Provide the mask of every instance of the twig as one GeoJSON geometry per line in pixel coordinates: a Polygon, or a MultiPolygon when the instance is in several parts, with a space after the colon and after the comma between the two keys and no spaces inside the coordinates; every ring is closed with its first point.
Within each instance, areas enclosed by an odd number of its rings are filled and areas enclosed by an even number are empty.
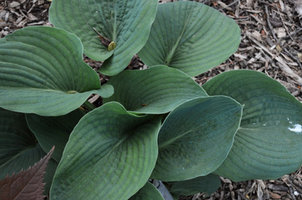
{"type": "Polygon", "coordinates": [[[283,48],[288,55],[297,62],[300,68],[302,69],[302,66],[300,60],[289,52],[286,48],[283,48]]]}
{"type": "Polygon", "coordinates": [[[236,3],[240,1],[241,0],[235,0],[235,1],[231,3],[228,5],[226,6],[230,7],[236,3]]]}
{"type": "Polygon", "coordinates": [[[279,66],[285,74],[289,76],[290,77],[291,77],[297,81],[295,82],[298,82],[301,86],[302,84],[302,78],[292,71],[289,66],[286,65],[284,61],[281,57],[275,57],[275,59],[279,62],[279,66]]]}
{"type": "Polygon", "coordinates": [[[302,31],[302,28],[299,28],[299,29],[295,31],[287,36],[286,36],[282,38],[287,39],[295,35],[299,32],[302,31]]]}
{"type": "Polygon", "coordinates": [[[265,9],[267,17],[267,22],[273,36],[277,43],[278,39],[275,34],[272,26],[269,19],[270,19],[268,9],[268,8],[265,4],[265,9]]]}
{"type": "Polygon", "coordinates": [[[246,32],[247,37],[251,40],[257,45],[270,55],[271,57],[277,61],[278,61],[279,66],[284,73],[290,77],[292,77],[298,83],[301,85],[302,85],[302,78],[299,76],[294,72],[291,69],[285,62],[282,58],[277,56],[272,53],[265,47],[252,37],[250,32],[246,32]]]}
{"type": "Polygon", "coordinates": [[[222,8],[227,10],[231,11],[233,10],[224,3],[220,1],[217,1],[217,2],[222,8]]]}

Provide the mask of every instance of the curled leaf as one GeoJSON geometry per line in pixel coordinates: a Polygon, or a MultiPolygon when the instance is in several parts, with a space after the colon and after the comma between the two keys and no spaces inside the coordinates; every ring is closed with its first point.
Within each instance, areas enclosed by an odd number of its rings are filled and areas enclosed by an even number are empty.
{"type": "Polygon", "coordinates": [[[108,46],[108,50],[109,52],[115,49],[116,45],[114,42],[111,42],[108,46]]]}

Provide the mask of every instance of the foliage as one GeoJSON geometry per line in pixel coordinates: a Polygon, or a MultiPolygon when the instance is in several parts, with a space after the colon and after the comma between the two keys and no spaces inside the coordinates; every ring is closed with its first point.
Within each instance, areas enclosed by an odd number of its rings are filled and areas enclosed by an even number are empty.
{"type": "Polygon", "coordinates": [[[32,167],[29,167],[26,171],[22,171],[17,174],[15,174],[10,177],[7,176],[3,181],[0,181],[0,196],[2,200],[19,199],[24,199],[33,200],[42,199],[46,196],[43,195],[44,187],[45,183],[43,183],[43,179],[47,165],[49,161],[54,150],[54,146],[48,154],[32,167]]]}
{"type": "Polygon", "coordinates": [[[45,191],[50,194],[50,199],[163,199],[158,191],[148,180],[157,179],[168,183],[171,194],[175,197],[201,192],[212,193],[220,186],[218,175],[237,181],[253,179],[274,179],[298,169],[302,162],[302,151],[299,147],[302,141],[302,105],[281,84],[259,72],[240,70],[224,72],[200,87],[191,77],[206,71],[222,62],[235,52],[240,42],[240,30],[236,23],[212,8],[197,2],[187,1],[160,4],[155,0],[64,0],[53,0],[50,10],[50,20],[57,27],[28,27],[17,31],[0,40],[0,179],[37,163],[55,144],[56,148],[49,161],[45,178],[46,186],[45,191]],[[82,53],[103,63],[98,72],[111,76],[108,83],[101,85],[97,73],[82,61],[82,53]],[[124,70],[134,54],[138,54],[148,68],[143,70],[124,70]],[[96,109],[86,99],[93,94],[101,95],[104,104],[96,109]],[[90,108],[83,112],[82,107],[90,108]]]}

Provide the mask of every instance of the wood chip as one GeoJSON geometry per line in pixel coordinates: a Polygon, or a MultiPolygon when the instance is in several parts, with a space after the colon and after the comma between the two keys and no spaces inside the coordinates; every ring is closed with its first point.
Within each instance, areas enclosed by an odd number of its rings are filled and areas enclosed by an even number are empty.
{"type": "Polygon", "coordinates": [[[14,1],[10,3],[9,2],[9,7],[13,8],[16,7],[20,6],[22,4],[18,3],[20,2],[14,1]]]}
{"type": "Polygon", "coordinates": [[[281,199],[281,196],[275,193],[271,192],[270,191],[270,195],[272,199],[281,199]]]}

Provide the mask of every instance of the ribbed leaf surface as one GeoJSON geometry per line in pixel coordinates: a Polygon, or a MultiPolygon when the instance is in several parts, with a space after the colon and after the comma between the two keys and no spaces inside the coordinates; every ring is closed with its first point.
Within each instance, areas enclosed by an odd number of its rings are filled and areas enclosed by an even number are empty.
{"type": "Polygon", "coordinates": [[[109,98],[104,100],[104,102],[115,101],[120,102],[126,109],[137,113],[158,114],[167,113],[185,101],[195,98],[208,96],[202,88],[191,78],[181,71],[164,66],[155,66],[145,70],[127,70],[111,78],[108,83],[112,85],[115,89],[115,93],[109,98]]]}
{"type": "Polygon", "coordinates": [[[227,95],[235,99],[242,104],[244,104],[243,115],[241,125],[236,135],[234,144],[227,158],[215,173],[221,176],[237,181],[253,179],[275,179],[280,177],[285,174],[290,173],[297,169],[302,163],[302,151],[301,147],[302,139],[302,104],[291,95],[281,84],[262,73],[253,71],[243,70],[237,70],[224,73],[212,79],[203,86],[210,95],[227,95]]]}
{"type": "Polygon", "coordinates": [[[143,187],[147,181],[155,165],[158,152],[157,140],[160,123],[160,119],[153,119],[153,116],[141,117],[129,113],[119,104],[115,102],[110,102],[92,111],[83,117],[73,131],[63,153],[61,161],[56,172],[51,190],[51,199],[55,200],[60,199],[64,200],[69,199],[115,199],[126,200],[136,193],[139,189],[143,187]]]}
{"type": "Polygon", "coordinates": [[[239,126],[242,111],[242,107],[239,103],[228,97],[220,96],[218,97],[207,97],[194,99],[184,103],[175,109],[169,114],[164,122],[159,134],[159,154],[155,169],[152,174],[151,178],[167,181],[180,181],[206,175],[217,169],[222,163],[227,156],[233,144],[235,134],[239,126]]]}
{"type": "Polygon", "coordinates": [[[59,29],[48,27],[29,27],[17,31],[1,40],[0,45],[0,107],[17,112],[32,113],[49,116],[64,115],[77,108],[93,93],[106,97],[110,96],[113,92],[113,88],[109,86],[100,88],[100,82],[97,74],[86,64],[82,60],[82,46],[80,40],[75,36],[65,31],[59,29]]]}
{"type": "Polygon", "coordinates": [[[44,151],[47,152],[52,146],[56,146],[56,151],[52,154],[52,158],[59,163],[64,149],[67,142],[70,134],[80,119],[84,116],[84,112],[80,108],[68,114],[63,116],[51,117],[45,117],[33,114],[27,114],[26,117],[27,123],[32,132],[34,133],[39,143],[44,151]]]}
{"type": "Polygon", "coordinates": [[[158,1],[156,0],[63,0],[53,0],[50,10],[50,21],[56,26],[64,29],[77,35],[83,43],[84,47],[84,53],[92,59],[100,61],[107,60],[103,64],[100,70],[101,73],[112,76],[122,71],[129,63],[133,55],[137,53],[144,45],[147,41],[152,23],[154,21],[156,13],[158,1]],[[116,45],[115,49],[109,52],[107,47],[102,44],[99,38],[97,32],[115,43],[116,45]]]}
{"type": "Polygon", "coordinates": [[[149,66],[162,64],[179,69],[191,76],[195,76],[208,70],[218,65],[226,59],[237,50],[240,42],[240,30],[238,26],[234,21],[212,8],[200,3],[189,1],[172,2],[159,5],[157,15],[151,29],[150,36],[145,46],[138,54],[145,64],[149,66]]]}

